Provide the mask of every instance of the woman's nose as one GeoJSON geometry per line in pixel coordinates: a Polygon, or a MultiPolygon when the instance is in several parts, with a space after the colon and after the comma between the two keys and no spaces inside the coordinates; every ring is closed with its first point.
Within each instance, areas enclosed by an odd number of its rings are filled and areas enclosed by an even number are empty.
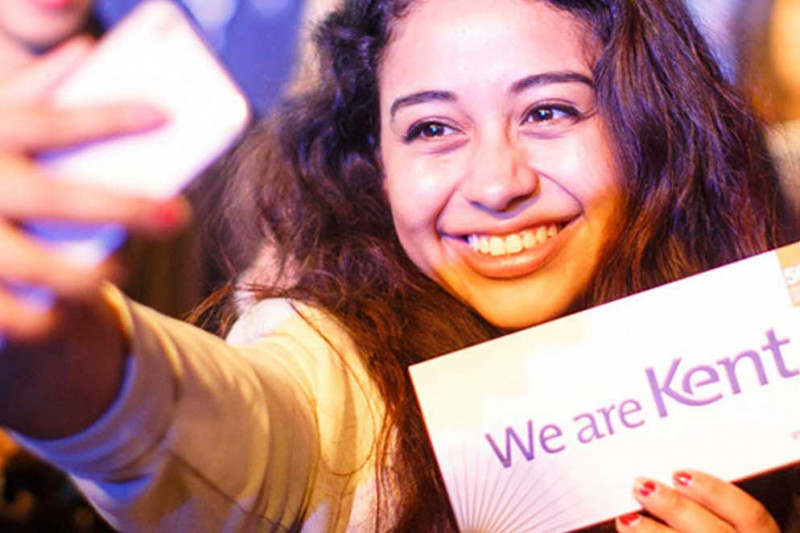
{"type": "Polygon", "coordinates": [[[500,139],[490,142],[485,142],[476,147],[473,157],[460,185],[462,195],[472,204],[488,211],[497,212],[507,212],[538,192],[539,184],[539,176],[529,161],[524,150],[507,139],[500,139]]]}

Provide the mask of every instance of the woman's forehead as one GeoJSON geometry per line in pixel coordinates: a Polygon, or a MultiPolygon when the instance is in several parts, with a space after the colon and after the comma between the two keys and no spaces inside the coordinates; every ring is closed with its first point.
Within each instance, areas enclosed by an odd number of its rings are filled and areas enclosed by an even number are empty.
{"type": "Polygon", "coordinates": [[[587,52],[586,25],[565,10],[553,8],[548,2],[525,0],[429,0],[419,3],[395,26],[393,38],[384,53],[380,71],[381,91],[407,91],[427,85],[431,89],[461,82],[472,83],[477,79],[509,85],[521,77],[547,72],[571,71],[591,76],[594,51],[587,52]]]}

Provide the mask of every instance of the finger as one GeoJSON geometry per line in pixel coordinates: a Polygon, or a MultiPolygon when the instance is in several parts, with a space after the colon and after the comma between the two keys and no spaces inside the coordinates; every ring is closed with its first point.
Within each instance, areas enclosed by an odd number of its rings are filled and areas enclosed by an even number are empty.
{"type": "Polygon", "coordinates": [[[696,502],[667,486],[649,479],[637,479],[634,488],[634,496],[641,505],[655,518],[663,522],[675,530],[691,532],[698,531],[710,533],[735,533],[733,526],[696,502]]]}
{"type": "Polygon", "coordinates": [[[5,283],[11,282],[29,286],[46,287],[61,298],[79,299],[97,288],[106,276],[107,265],[97,268],[88,268],[76,264],[54,251],[33,241],[19,230],[6,224],[0,224],[0,276],[5,283]]]}
{"type": "Polygon", "coordinates": [[[91,39],[84,36],[71,39],[33,62],[10,75],[0,86],[0,103],[8,105],[15,105],[39,101],[66,78],[89,55],[93,48],[91,39]]]}
{"type": "Polygon", "coordinates": [[[147,131],[164,124],[167,120],[165,115],[153,106],[145,103],[122,103],[110,105],[88,107],[59,109],[41,104],[21,107],[2,108],[3,120],[0,124],[0,145],[8,150],[29,153],[35,153],[73,146],[126,134],[132,134],[147,131]]]}
{"type": "Polygon", "coordinates": [[[677,491],[701,505],[734,526],[737,531],[758,532],[778,532],[779,529],[775,521],[762,504],[739,487],[715,477],[696,470],[684,470],[676,472],[672,477],[677,491]]]}
{"type": "Polygon", "coordinates": [[[50,331],[54,330],[57,324],[55,313],[52,309],[29,304],[12,294],[8,288],[0,285],[0,336],[5,340],[24,342],[45,338],[50,331]]]}
{"type": "Polygon", "coordinates": [[[98,267],[99,271],[105,280],[106,280],[117,286],[122,286],[126,284],[128,280],[127,273],[120,260],[117,256],[111,256],[100,264],[98,267]]]}
{"type": "Polygon", "coordinates": [[[638,513],[632,513],[625,515],[616,518],[615,526],[618,532],[655,533],[674,533],[674,530],[665,525],[654,520],[646,517],[638,513]]]}
{"type": "Polygon", "coordinates": [[[0,153],[0,216],[20,221],[37,219],[48,220],[65,220],[84,223],[111,223],[123,225],[129,230],[154,236],[167,236],[173,234],[185,226],[190,217],[190,208],[185,199],[156,200],[120,195],[92,187],[45,177],[35,164],[27,160],[0,153]]]}

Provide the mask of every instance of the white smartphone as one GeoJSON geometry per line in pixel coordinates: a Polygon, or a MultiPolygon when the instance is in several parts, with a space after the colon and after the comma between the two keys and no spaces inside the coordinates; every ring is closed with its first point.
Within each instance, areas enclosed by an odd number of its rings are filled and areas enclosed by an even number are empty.
{"type": "MultiPolygon", "coordinates": [[[[57,88],[52,96],[53,105],[67,107],[134,101],[150,102],[165,112],[169,120],[164,126],[148,132],[118,137],[65,150],[43,154],[38,159],[56,178],[78,181],[119,192],[166,198],[175,195],[217,158],[236,140],[250,121],[250,111],[245,97],[209,49],[181,8],[167,0],[147,0],[140,4],[102,39],[88,59],[57,88]]],[[[124,241],[124,233],[119,227],[84,227],[61,223],[32,223],[29,231],[80,262],[95,264],[103,260],[124,241]]]]}

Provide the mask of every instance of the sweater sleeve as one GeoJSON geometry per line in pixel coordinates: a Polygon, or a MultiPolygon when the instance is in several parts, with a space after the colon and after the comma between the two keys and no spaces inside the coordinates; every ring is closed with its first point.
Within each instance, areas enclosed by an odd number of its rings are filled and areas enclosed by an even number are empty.
{"type": "MultiPolygon", "coordinates": [[[[122,391],[107,413],[80,434],[50,442],[19,438],[29,449],[71,474],[77,484],[112,526],[125,531],[193,531],[294,530],[309,521],[331,531],[344,530],[359,520],[354,505],[362,484],[374,475],[373,448],[380,415],[371,386],[360,367],[347,360],[355,352],[344,334],[322,315],[306,320],[290,311],[268,335],[238,346],[126,300],[118,291],[110,291],[109,300],[119,312],[132,344],[122,391]]],[[[276,304],[290,307],[284,300],[276,304]]]]}

